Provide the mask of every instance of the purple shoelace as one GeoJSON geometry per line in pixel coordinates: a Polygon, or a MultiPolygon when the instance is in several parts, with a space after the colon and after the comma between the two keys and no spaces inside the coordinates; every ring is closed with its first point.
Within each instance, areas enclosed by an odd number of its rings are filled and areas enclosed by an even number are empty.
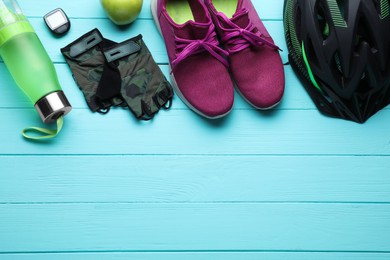
{"type": "Polygon", "coordinates": [[[228,63],[224,57],[229,55],[228,52],[219,47],[219,43],[216,37],[215,28],[213,25],[210,25],[206,37],[203,39],[185,39],[175,36],[176,45],[177,51],[177,57],[172,62],[172,69],[174,70],[177,65],[184,60],[189,57],[196,54],[206,51],[208,52],[222,63],[228,68],[228,63]]]}
{"type": "MultiPolygon", "coordinates": [[[[241,51],[251,46],[255,46],[259,47],[263,45],[266,45],[272,48],[280,50],[280,48],[271,42],[263,38],[260,31],[254,32],[256,28],[253,23],[249,22],[246,28],[242,28],[236,24],[231,21],[225,14],[219,12],[217,15],[223,20],[225,24],[231,28],[225,28],[225,26],[222,26],[220,21],[219,27],[222,28],[224,35],[221,40],[228,50],[229,54],[233,54],[241,51]]],[[[250,11],[244,7],[233,16],[235,17],[246,14],[250,11]]]]}

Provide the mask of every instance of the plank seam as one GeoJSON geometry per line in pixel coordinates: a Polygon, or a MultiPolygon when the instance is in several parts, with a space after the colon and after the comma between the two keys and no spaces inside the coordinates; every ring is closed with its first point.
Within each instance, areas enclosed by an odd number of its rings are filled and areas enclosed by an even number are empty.
{"type": "Polygon", "coordinates": [[[8,251],[0,252],[0,255],[7,255],[34,254],[79,254],[102,253],[163,253],[337,253],[360,254],[364,253],[375,254],[390,254],[390,251],[363,251],[365,250],[358,251],[336,250],[242,250],[236,249],[238,250],[85,250],[53,251],[8,251]]]}
{"type": "MultiPolygon", "coordinates": [[[[109,20],[109,18],[107,17],[78,17],[70,16],[67,18],[77,20],[109,20]]],[[[283,19],[279,18],[262,18],[262,21],[269,22],[283,22],[283,19]]],[[[153,18],[151,17],[138,17],[137,20],[149,21],[153,21],[153,18]]],[[[42,17],[40,16],[31,16],[27,15],[26,17],[29,19],[42,19],[42,17]]]]}
{"type": "Polygon", "coordinates": [[[390,157],[390,154],[168,154],[150,154],[152,153],[144,154],[118,154],[114,153],[108,154],[75,154],[71,153],[67,154],[52,154],[54,153],[46,154],[41,154],[37,153],[29,154],[0,154],[0,158],[3,157],[60,157],[58,156],[67,157],[153,157],[157,156],[164,157],[173,157],[171,156],[180,157],[317,157],[321,158],[326,157],[352,157],[350,158],[359,157],[376,157],[381,158],[385,157],[390,157]]]}
{"type": "Polygon", "coordinates": [[[287,204],[292,205],[296,204],[303,205],[314,205],[318,204],[327,205],[390,205],[390,201],[377,202],[363,201],[362,202],[356,201],[357,202],[351,201],[174,201],[170,202],[168,201],[164,202],[144,201],[125,201],[103,202],[95,202],[89,201],[84,202],[79,202],[0,202],[0,206],[15,205],[107,205],[111,204],[120,205],[159,205],[163,204],[172,205],[176,204],[178,205],[187,204],[191,205],[202,204],[235,204],[261,205],[274,204],[287,204]]]}

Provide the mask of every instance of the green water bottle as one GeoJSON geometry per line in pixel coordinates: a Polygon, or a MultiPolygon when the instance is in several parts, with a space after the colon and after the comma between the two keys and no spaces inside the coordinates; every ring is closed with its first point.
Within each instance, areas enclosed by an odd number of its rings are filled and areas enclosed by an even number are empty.
{"type": "Polygon", "coordinates": [[[70,112],[71,106],[62,90],[53,64],[33,28],[26,18],[23,14],[16,0],[0,0],[0,55],[12,76],[17,84],[29,98],[34,105],[44,123],[48,123],[56,121],[63,116],[70,112]]]}

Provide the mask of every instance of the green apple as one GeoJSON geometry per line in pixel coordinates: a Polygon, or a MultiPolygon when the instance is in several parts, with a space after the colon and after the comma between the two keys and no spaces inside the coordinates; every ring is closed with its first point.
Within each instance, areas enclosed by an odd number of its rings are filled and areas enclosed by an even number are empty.
{"type": "Polygon", "coordinates": [[[135,20],[138,16],[142,8],[143,0],[100,0],[101,3],[107,15],[115,24],[120,25],[124,25],[129,24],[135,20]]]}

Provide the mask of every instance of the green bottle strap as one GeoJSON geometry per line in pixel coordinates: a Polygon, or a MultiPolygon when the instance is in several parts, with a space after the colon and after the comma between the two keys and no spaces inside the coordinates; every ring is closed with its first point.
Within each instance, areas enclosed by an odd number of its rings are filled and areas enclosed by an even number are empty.
{"type": "Polygon", "coordinates": [[[25,128],[22,132],[23,137],[24,137],[29,140],[44,140],[51,139],[55,137],[59,134],[62,129],[63,125],[63,118],[62,116],[57,119],[57,127],[55,130],[51,129],[44,128],[38,127],[31,127],[25,128]],[[35,133],[32,135],[28,134],[30,133],[35,133]]]}

